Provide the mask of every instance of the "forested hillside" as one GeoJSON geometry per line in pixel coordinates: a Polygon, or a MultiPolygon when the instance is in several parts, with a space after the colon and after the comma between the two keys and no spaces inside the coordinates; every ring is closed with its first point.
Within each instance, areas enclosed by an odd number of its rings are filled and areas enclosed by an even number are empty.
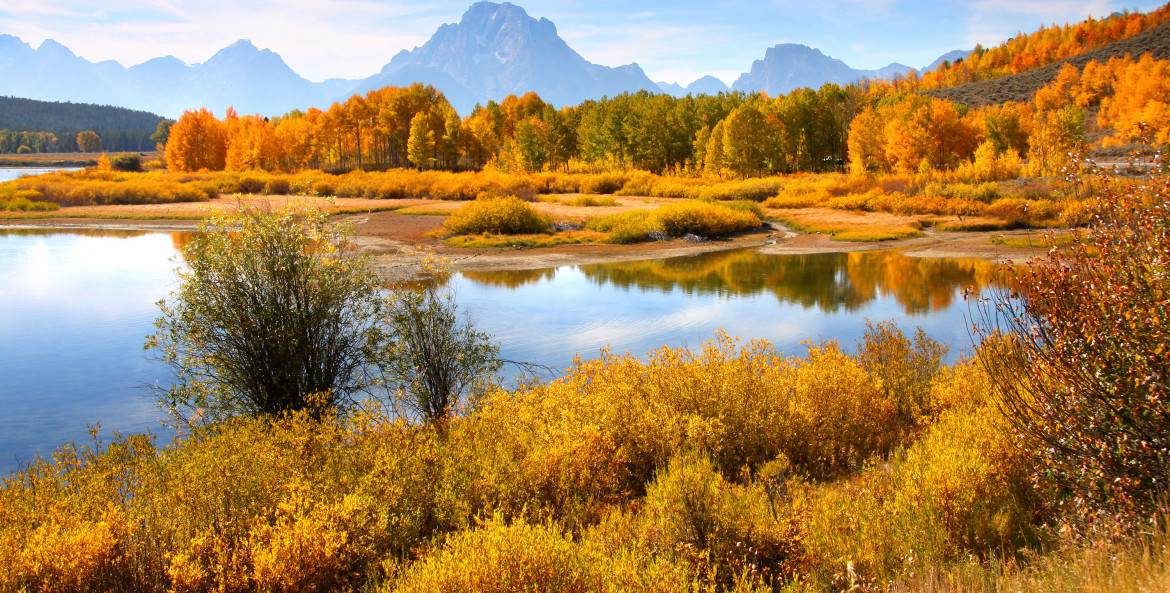
{"type": "Polygon", "coordinates": [[[150,137],[164,118],[155,114],[118,107],[65,102],[52,102],[10,97],[0,97],[0,153],[21,153],[21,146],[28,149],[22,152],[78,152],[77,134],[91,129],[102,139],[102,149],[110,151],[138,151],[153,150],[156,144],[150,137]]]}
{"type": "Polygon", "coordinates": [[[1082,71],[1089,62],[1095,61],[1103,63],[1112,58],[1123,58],[1128,54],[1135,59],[1147,53],[1157,59],[1170,59],[1170,22],[1165,22],[1133,36],[1029,70],[1016,74],[927,91],[929,95],[972,106],[983,106],[1008,102],[1027,102],[1038,89],[1055,79],[1065,64],[1070,64],[1082,71]]]}

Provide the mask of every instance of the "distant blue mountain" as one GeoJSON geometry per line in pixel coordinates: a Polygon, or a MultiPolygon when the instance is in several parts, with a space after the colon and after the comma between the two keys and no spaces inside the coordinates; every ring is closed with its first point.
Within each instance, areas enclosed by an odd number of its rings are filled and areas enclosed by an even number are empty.
{"type": "MultiPolygon", "coordinates": [[[[422,81],[441,90],[459,113],[467,115],[475,104],[536,91],[546,102],[562,106],[643,89],[680,96],[736,91],[764,91],[775,96],[799,87],[817,88],[826,82],[844,84],[864,78],[888,78],[911,68],[897,63],[878,70],[857,70],[810,47],[793,44],[774,45],[729,87],[714,76],[705,76],[686,86],[652,82],[636,63],[612,68],[588,62],[562,39],[552,21],[530,17],[522,8],[509,3],[477,2],[468,9],[458,23],[442,25],[424,45],[396,54],[376,75],[360,80],[331,79],[315,84],[298,75],[275,53],[243,39],[219,51],[205,62],[189,65],[172,56],[155,58],[127,68],[112,60],[92,64],[51,39],[35,49],[15,36],[0,34],[0,95],[46,100],[113,105],[178,117],[185,109],[205,107],[220,115],[231,105],[241,114],[279,115],[294,109],[324,108],[334,101],[388,85],[403,86],[422,81]]],[[[950,52],[926,69],[932,69],[944,59],[955,60],[969,52],[950,52]]]]}
{"type": "Polygon", "coordinates": [[[322,85],[316,85],[298,75],[273,51],[257,49],[250,41],[241,40],[219,51],[206,62],[189,66],[173,56],[152,59],[128,69],[113,61],[93,63],[77,56],[64,46],[52,40],[45,40],[37,50],[11,35],[0,35],[0,94],[50,101],[65,101],[113,105],[152,112],[175,118],[185,109],[205,107],[221,114],[231,105],[241,114],[280,115],[292,109],[324,104],[330,96],[322,85]]]}
{"type": "Polygon", "coordinates": [[[746,92],[763,91],[772,96],[785,94],[797,88],[818,88],[826,83],[846,84],[865,79],[890,78],[897,74],[907,74],[912,68],[895,62],[879,70],[858,70],[850,67],[840,60],[827,56],[819,50],[798,44],[780,44],[768,49],[763,60],[753,62],[750,71],[740,76],[732,86],[733,90],[746,92]]]}

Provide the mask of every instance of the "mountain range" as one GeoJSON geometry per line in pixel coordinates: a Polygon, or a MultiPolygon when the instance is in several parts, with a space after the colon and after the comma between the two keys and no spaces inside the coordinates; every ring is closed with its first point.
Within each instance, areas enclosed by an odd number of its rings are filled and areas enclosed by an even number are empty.
{"type": "Polygon", "coordinates": [[[278,54],[241,39],[201,63],[187,64],[172,56],[155,58],[128,68],[114,61],[89,62],[54,40],[47,40],[35,49],[15,36],[0,34],[0,95],[46,100],[114,105],[176,117],[186,109],[205,107],[219,114],[232,105],[240,114],[278,115],[294,109],[328,106],[334,101],[388,85],[405,86],[415,81],[431,84],[444,93],[459,113],[468,114],[475,104],[535,90],[545,101],[558,106],[577,104],[585,100],[644,90],[675,95],[764,91],[774,96],[802,86],[815,88],[827,82],[843,84],[866,78],[888,77],[911,69],[897,63],[878,70],[857,70],[808,46],[782,43],[766,50],[764,58],[757,61],[729,87],[716,77],[705,76],[686,86],[652,82],[636,63],[613,68],[588,62],[563,40],[551,20],[532,18],[521,7],[508,3],[477,2],[469,8],[458,23],[442,25],[424,45],[397,53],[378,73],[361,80],[330,79],[316,84],[295,73],[278,54]]]}

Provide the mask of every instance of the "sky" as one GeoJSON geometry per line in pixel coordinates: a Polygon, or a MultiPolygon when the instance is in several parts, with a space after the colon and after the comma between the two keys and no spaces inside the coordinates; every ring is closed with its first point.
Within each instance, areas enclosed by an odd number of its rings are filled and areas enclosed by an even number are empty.
{"type": "MultiPolygon", "coordinates": [[[[995,45],[1019,32],[1029,33],[1044,25],[1072,23],[1125,10],[1145,12],[1157,8],[1162,2],[1102,0],[654,0],[517,0],[530,16],[552,20],[567,43],[590,62],[614,67],[636,61],[652,80],[686,84],[704,75],[713,75],[730,84],[773,44],[804,43],[859,69],[874,69],[896,62],[921,69],[949,50],[995,45]]],[[[201,62],[240,38],[278,53],[292,69],[313,82],[331,78],[364,78],[378,72],[398,51],[424,44],[441,24],[458,22],[471,0],[95,0],[5,0],[0,6],[0,34],[14,35],[37,48],[44,39],[54,39],[89,61],[116,60],[126,67],[169,54],[189,63],[201,62]]]]}

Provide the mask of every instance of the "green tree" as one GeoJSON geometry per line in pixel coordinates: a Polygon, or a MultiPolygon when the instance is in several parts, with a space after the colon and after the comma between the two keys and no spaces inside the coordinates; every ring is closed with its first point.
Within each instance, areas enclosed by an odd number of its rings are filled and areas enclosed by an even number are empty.
{"type": "Polygon", "coordinates": [[[175,385],[157,391],[160,402],[177,421],[190,424],[244,414],[259,415],[304,409],[317,416],[349,409],[362,394],[386,400],[395,392],[418,404],[405,407],[427,422],[441,419],[476,385],[489,383],[499,366],[497,351],[486,336],[458,317],[454,302],[441,286],[446,274],[440,271],[422,288],[387,292],[361,256],[344,247],[352,231],[328,222],[327,212],[287,210],[271,214],[246,205],[237,213],[219,213],[208,218],[181,251],[187,268],[178,270],[179,287],[169,301],[160,301],[161,314],[146,345],[174,370],[175,385]]]}
{"type": "Polygon", "coordinates": [[[424,111],[420,111],[411,119],[409,139],[407,145],[407,158],[415,166],[421,169],[429,169],[434,161],[434,141],[433,132],[429,126],[429,115],[424,111]]]}
{"type": "Polygon", "coordinates": [[[491,343],[488,335],[478,331],[467,317],[460,317],[451,292],[445,288],[445,271],[412,289],[400,289],[391,295],[388,319],[393,332],[390,348],[385,357],[387,379],[408,412],[425,421],[441,426],[460,400],[469,394],[490,385],[501,366],[498,356],[498,348],[491,343]]]}
{"type": "Polygon", "coordinates": [[[80,151],[89,153],[102,151],[102,142],[100,137],[93,131],[83,131],[78,134],[77,139],[77,144],[80,151]]]}
{"type": "Polygon", "coordinates": [[[160,301],[161,316],[145,347],[157,349],[160,358],[175,371],[175,385],[158,393],[161,402],[178,421],[215,420],[238,414],[268,414],[305,409],[317,414],[351,405],[354,396],[377,386],[379,357],[387,346],[390,333],[381,321],[387,309],[377,278],[350,250],[341,249],[348,233],[327,222],[327,213],[283,211],[272,215],[246,206],[237,214],[215,214],[200,224],[200,231],[181,250],[187,268],[178,270],[179,287],[169,301],[160,301]]]}
{"type": "Polygon", "coordinates": [[[764,116],[752,105],[744,105],[731,112],[723,122],[722,154],[723,166],[733,173],[742,178],[760,174],[764,168],[765,152],[769,146],[767,135],[767,126],[764,116]]]}
{"type": "Polygon", "coordinates": [[[149,139],[155,142],[156,150],[160,151],[164,150],[168,139],[172,122],[168,120],[161,120],[158,124],[154,133],[152,133],[149,139]]]}

